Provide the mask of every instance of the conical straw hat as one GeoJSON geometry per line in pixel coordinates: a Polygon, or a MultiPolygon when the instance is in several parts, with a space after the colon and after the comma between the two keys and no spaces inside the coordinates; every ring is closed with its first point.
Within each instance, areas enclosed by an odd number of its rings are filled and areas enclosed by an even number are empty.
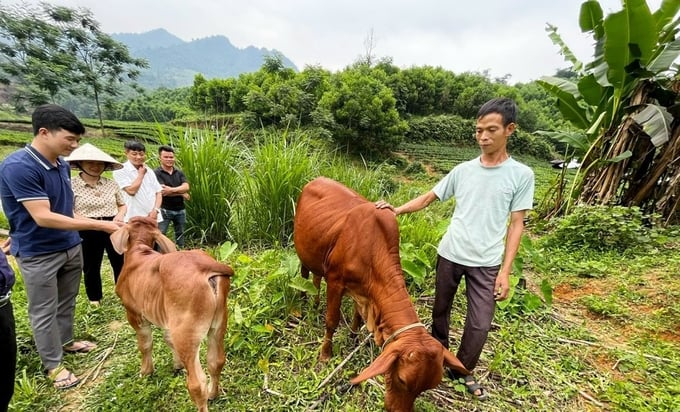
{"type": "Polygon", "coordinates": [[[123,165],[105,152],[91,144],[87,143],[80,146],[71,153],[72,154],[64,159],[73,167],[81,168],[77,162],[82,161],[97,161],[107,163],[105,170],[117,170],[123,168],[123,165]]]}

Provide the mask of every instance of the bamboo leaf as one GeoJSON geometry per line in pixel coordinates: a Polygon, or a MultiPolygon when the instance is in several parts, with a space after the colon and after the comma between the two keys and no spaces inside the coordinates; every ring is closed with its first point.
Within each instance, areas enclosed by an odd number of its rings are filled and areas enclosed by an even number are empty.
{"type": "Polygon", "coordinates": [[[643,110],[637,113],[632,116],[633,120],[641,126],[645,132],[650,138],[655,147],[659,147],[669,140],[670,132],[670,124],[673,118],[663,106],[648,104],[643,110]]]}
{"type": "Polygon", "coordinates": [[[558,98],[557,105],[560,111],[565,118],[577,127],[583,129],[587,128],[589,124],[585,109],[579,106],[578,99],[580,96],[576,84],[568,80],[559,78],[545,76],[536,82],[553,95],[558,98]]]}

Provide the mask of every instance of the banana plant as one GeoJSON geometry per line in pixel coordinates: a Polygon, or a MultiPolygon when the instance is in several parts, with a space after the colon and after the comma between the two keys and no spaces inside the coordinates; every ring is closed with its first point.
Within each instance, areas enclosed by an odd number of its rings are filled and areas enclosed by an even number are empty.
{"type": "MultiPolygon", "coordinates": [[[[657,11],[652,12],[645,0],[623,0],[621,10],[604,16],[600,3],[596,0],[587,0],[581,4],[579,23],[581,31],[592,35],[594,42],[593,60],[587,63],[580,62],[562,39],[554,26],[548,25],[546,29],[550,37],[577,75],[576,80],[545,76],[537,81],[543,88],[555,97],[561,114],[579,131],[564,132],[559,140],[570,141],[576,149],[574,155],[583,157],[582,167],[573,181],[570,193],[567,197],[566,213],[571,207],[571,203],[581,195],[585,177],[605,164],[630,158],[632,153],[611,153],[607,143],[613,138],[624,121],[631,114],[629,105],[639,106],[641,102],[632,102],[631,98],[639,93],[640,88],[650,84],[655,88],[665,88],[673,76],[678,73],[678,67],[674,63],[680,54],[680,39],[676,36],[678,32],[680,4],[679,0],[664,0],[657,11]]],[[[661,115],[661,111],[649,112],[653,116],[661,115]]],[[[652,124],[660,124],[658,119],[652,124]]],[[[670,124],[661,120],[661,124],[670,124]]]]}

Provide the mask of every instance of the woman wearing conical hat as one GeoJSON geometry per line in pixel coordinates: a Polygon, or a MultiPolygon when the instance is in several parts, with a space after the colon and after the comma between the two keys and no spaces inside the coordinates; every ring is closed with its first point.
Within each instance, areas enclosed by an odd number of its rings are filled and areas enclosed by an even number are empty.
{"type": "MultiPolygon", "coordinates": [[[[86,217],[99,220],[108,220],[122,223],[126,211],[126,207],[118,185],[112,180],[102,176],[103,172],[107,170],[116,170],[123,167],[121,163],[92,144],[87,143],[77,148],[66,159],[72,167],[80,170],[78,176],[72,178],[72,187],[74,194],[74,216],[86,217]]],[[[83,265],[84,281],[87,295],[91,304],[98,306],[102,298],[101,265],[105,249],[113,271],[115,282],[118,278],[123,264],[123,256],[119,254],[113,249],[108,233],[100,231],[93,231],[88,230],[79,232],[82,239],[83,265]]]]}

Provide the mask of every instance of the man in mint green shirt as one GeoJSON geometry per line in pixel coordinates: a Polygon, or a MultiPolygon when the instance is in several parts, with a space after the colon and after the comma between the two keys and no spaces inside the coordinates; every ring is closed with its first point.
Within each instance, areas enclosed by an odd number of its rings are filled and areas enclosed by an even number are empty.
{"type": "MultiPolygon", "coordinates": [[[[453,299],[464,275],[466,282],[467,314],[463,334],[457,356],[468,370],[472,371],[476,366],[490,330],[496,303],[508,297],[512,264],[519,248],[526,212],[532,208],[534,189],[534,174],[530,168],[510,157],[507,151],[507,141],[516,128],[517,106],[511,99],[501,98],[487,101],[477,113],[476,139],[481,149],[481,156],[457,165],[430,191],[396,208],[382,200],[375,203],[377,208],[391,208],[396,215],[419,211],[436,200],[445,201],[453,197],[456,203],[449,227],[439,245],[433,311],[432,336],[449,348],[448,333],[453,299]]],[[[453,379],[462,380],[468,391],[480,400],[487,399],[488,393],[472,375],[459,376],[449,369],[446,373],[453,379]]]]}

